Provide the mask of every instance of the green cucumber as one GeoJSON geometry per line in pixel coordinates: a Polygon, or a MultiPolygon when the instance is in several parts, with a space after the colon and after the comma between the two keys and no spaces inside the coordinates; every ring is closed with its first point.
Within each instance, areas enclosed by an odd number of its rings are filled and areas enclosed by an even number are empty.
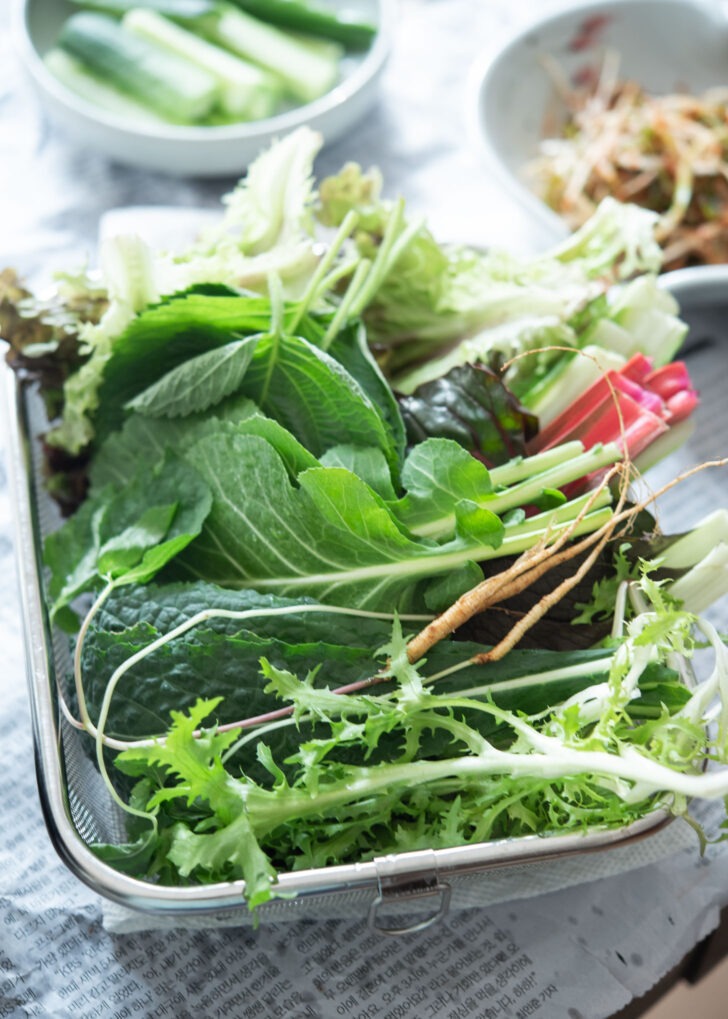
{"type": "Polygon", "coordinates": [[[214,77],[218,84],[221,108],[224,114],[237,119],[259,119],[269,116],[275,109],[282,93],[276,80],[260,68],[201,38],[150,9],[135,8],[127,13],[122,20],[122,27],[133,34],[170,51],[191,64],[201,68],[214,77]]]}
{"type": "MultiPolygon", "coordinates": [[[[371,45],[377,30],[375,26],[338,13],[331,8],[294,0],[233,0],[237,7],[255,17],[283,29],[313,37],[336,42],[349,50],[363,50],[371,45]]],[[[168,17],[181,20],[198,17],[211,13],[216,5],[216,0],[71,0],[77,5],[84,8],[106,12],[120,17],[133,8],[151,9],[168,17]]]]}
{"type": "Polygon", "coordinates": [[[219,3],[216,13],[193,20],[193,27],[211,42],[261,66],[281,80],[287,92],[296,100],[309,102],[328,92],[338,80],[340,51],[323,52],[302,43],[292,36],[241,11],[229,3],[219,3]]]}
{"type": "Polygon", "coordinates": [[[237,6],[252,16],[276,25],[281,28],[312,35],[337,42],[350,50],[363,50],[370,46],[376,34],[376,27],[346,16],[338,15],[334,10],[296,0],[232,0],[237,6]]]}
{"type": "Polygon", "coordinates": [[[113,18],[93,12],[81,12],[68,19],[62,29],[58,43],[61,48],[82,63],[92,72],[173,122],[194,123],[209,115],[217,103],[219,92],[217,80],[208,72],[181,59],[177,56],[127,31],[113,18]]]}
{"type": "Polygon", "coordinates": [[[168,123],[164,118],[123,92],[92,74],[78,60],[59,48],[54,48],[45,55],[44,62],[49,71],[68,89],[87,102],[108,113],[126,118],[138,124],[146,124],[152,126],[168,123]]]}
{"type": "Polygon", "coordinates": [[[77,6],[101,12],[120,17],[133,8],[140,8],[152,10],[170,17],[183,19],[201,16],[214,10],[216,0],[72,0],[77,6]]]}

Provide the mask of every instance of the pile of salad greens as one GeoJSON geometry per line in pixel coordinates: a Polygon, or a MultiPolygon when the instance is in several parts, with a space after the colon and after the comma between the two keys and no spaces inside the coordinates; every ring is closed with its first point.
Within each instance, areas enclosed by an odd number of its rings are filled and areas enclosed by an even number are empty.
{"type": "Polygon", "coordinates": [[[59,276],[55,297],[41,301],[8,269],[0,277],[0,326],[13,368],[36,381],[50,421],[43,438],[47,486],[67,516],[44,546],[48,618],[71,636],[74,669],[60,704],[68,722],[83,730],[110,794],[129,818],[127,842],[93,847],[112,866],[148,880],[176,884],[243,879],[251,908],[275,896],[277,873],[404,851],[625,824],[660,806],[681,815],[691,797],[724,797],[728,778],[704,764],[727,759],[728,649],[702,611],[728,589],[728,511],[717,511],[683,535],[665,535],[630,486],[638,470],[684,439],[697,399],[684,364],[673,360],[687,331],[673,299],[654,282],[660,259],[651,212],[609,201],[562,246],[533,259],[443,245],[397,201],[383,199],[380,175],[352,164],[317,184],[311,170],[322,139],[303,128],[264,151],[225,202],[218,225],[181,252],[155,251],[140,237],[114,237],[102,250],[100,272],[59,276]],[[686,682],[686,664],[699,646],[712,650],[713,671],[696,686],[686,682]]]}

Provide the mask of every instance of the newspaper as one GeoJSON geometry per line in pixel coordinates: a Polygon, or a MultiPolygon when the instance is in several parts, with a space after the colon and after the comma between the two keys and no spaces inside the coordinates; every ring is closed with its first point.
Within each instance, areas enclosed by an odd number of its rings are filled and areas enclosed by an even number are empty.
{"type": "MultiPolygon", "coordinates": [[[[578,876],[547,877],[508,893],[495,875],[471,899],[458,900],[443,919],[424,930],[392,938],[371,928],[365,908],[337,919],[282,922],[221,928],[181,926],[114,906],[77,879],[58,856],[46,830],[36,783],[11,535],[11,506],[4,475],[0,475],[0,805],[0,1017],[45,1016],[78,1019],[261,1017],[380,1019],[603,1019],[645,992],[717,925],[720,910],[728,901],[728,850],[714,845],[701,857],[695,837],[681,825],[635,854],[618,874],[602,855],[581,862],[578,876]]],[[[357,133],[322,154],[320,172],[334,170],[350,159],[381,166],[390,192],[406,194],[409,208],[426,213],[436,235],[504,245],[514,250],[537,244],[522,213],[484,180],[452,109],[466,100],[466,74],[473,57],[496,45],[510,27],[548,5],[530,0],[403,1],[398,48],[384,78],[380,106],[357,133]],[[414,94],[410,84],[423,66],[428,68],[428,95],[414,94]]],[[[4,31],[0,31],[0,123],[4,139],[0,265],[14,264],[30,279],[46,279],[51,270],[94,259],[99,220],[114,207],[168,206],[212,209],[233,182],[172,181],[115,166],[72,145],[43,119],[17,69],[4,31]]],[[[704,398],[695,438],[680,453],[680,471],[721,453],[725,428],[724,384],[728,346],[722,337],[691,354],[691,368],[704,398]]],[[[726,505],[725,474],[705,473],[659,500],[665,524],[690,525],[716,505],[726,505]]],[[[698,812],[707,829],[715,830],[719,808],[707,807],[698,812]]],[[[676,461],[650,477],[654,488],[670,480],[676,461]]],[[[7,28],[8,11],[2,9],[0,30],[7,28]]],[[[716,620],[727,629],[725,611],[716,620]]]]}
{"type": "MultiPolygon", "coordinates": [[[[3,806],[0,885],[0,1017],[39,1016],[122,1019],[130,1017],[276,1017],[418,1019],[561,1017],[592,1019],[610,1015],[645,990],[714,927],[728,887],[728,852],[702,858],[693,845],[654,866],[549,894],[481,909],[453,911],[433,929],[392,939],[368,927],[366,917],[215,930],[165,929],[122,933],[107,929],[116,914],[63,866],[50,844],[41,815],[33,771],[29,720],[21,682],[22,650],[17,618],[6,609],[2,617],[4,661],[0,723],[0,800],[3,806]]],[[[5,544],[3,578],[11,577],[11,553],[5,544]]],[[[122,929],[129,916],[120,910],[116,921],[122,929]]],[[[8,579],[3,605],[12,605],[8,579]]]]}
{"type": "Polygon", "coordinates": [[[166,929],[119,933],[106,929],[101,901],[63,866],[50,845],[41,816],[33,774],[29,721],[19,677],[22,668],[19,635],[8,614],[4,620],[4,662],[0,724],[0,799],[3,805],[0,944],[0,1017],[40,1016],[121,1019],[132,1017],[271,1017],[432,1019],[524,1019],[531,1016],[577,1019],[598,1019],[613,1013],[643,992],[715,926],[728,883],[728,853],[701,858],[693,846],[654,866],[562,891],[483,909],[456,911],[430,930],[391,939],[371,929],[364,917],[216,930],[166,929]]]}

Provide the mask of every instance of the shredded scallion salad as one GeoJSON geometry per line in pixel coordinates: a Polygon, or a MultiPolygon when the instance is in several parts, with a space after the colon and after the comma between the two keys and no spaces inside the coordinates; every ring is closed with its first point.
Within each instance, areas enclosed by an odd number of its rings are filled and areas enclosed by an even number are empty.
{"type": "Polygon", "coordinates": [[[575,229],[583,224],[606,196],[643,206],[660,214],[656,233],[664,249],[664,271],[691,265],[728,262],[728,90],[719,86],[698,96],[679,92],[662,95],[652,94],[637,82],[619,77],[619,55],[608,51],[595,81],[574,86],[551,60],[546,63],[566,112],[563,122],[542,141],[539,154],[526,168],[526,177],[536,192],[575,229]]]}

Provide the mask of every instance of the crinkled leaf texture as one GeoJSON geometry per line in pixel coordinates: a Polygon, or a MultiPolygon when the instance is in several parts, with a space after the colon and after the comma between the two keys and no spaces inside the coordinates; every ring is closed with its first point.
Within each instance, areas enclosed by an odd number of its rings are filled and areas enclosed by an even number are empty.
{"type": "MultiPolygon", "coordinates": [[[[392,633],[390,620],[308,609],[318,604],[310,599],[292,600],[245,590],[228,590],[206,582],[134,585],[111,595],[92,621],[84,647],[83,661],[88,709],[95,719],[112,672],[159,636],[170,632],[204,610],[214,614],[200,625],[138,661],[118,685],[111,703],[107,732],[122,738],[140,738],[165,732],[172,709],[189,709],[214,673],[216,693],[224,699],[214,718],[221,723],[257,716],[279,707],[274,696],[266,690],[260,667],[262,657],[276,667],[304,675],[316,670],[315,685],[334,688],[370,678],[384,662],[379,652],[392,633]],[[246,618],[229,617],[222,613],[248,613],[246,618]]],[[[546,687],[538,682],[515,694],[506,686],[497,694],[494,686],[518,676],[554,672],[563,658],[548,652],[515,652],[499,663],[462,669],[454,678],[440,680],[437,689],[449,690],[490,684],[500,705],[523,704],[525,710],[540,710],[546,687]]],[[[444,641],[429,651],[424,673],[428,675],[465,661],[485,648],[481,644],[444,641]]],[[[608,654],[599,648],[570,656],[569,663],[585,666],[585,675],[591,679],[602,671],[608,654]]],[[[265,737],[281,760],[298,746],[298,735],[282,728],[265,737]]],[[[582,687],[584,676],[549,680],[549,696],[565,696],[582,687]]],[[[407,623],[407,632],[415,631],[419,624],[407,623]]]]}
{"type": "MultiPolygon", "coordinates": [[[[275,894],[276,871],[365,858],[375,853],[457,845],[550,829],[574,832],[590,824],[624,824],[647,809],[649,790],[630,801],[609,779],[577,766],[581,749],[585,760],[606,759],[607,735],[597,749],[575,703],[560,709],[565,694],[533,674],[509,685],[537,695],[530,716],[519,697],[518,716],[495,706],[487,692],[472,685],[453,692],[428,690],[424,675],[407,661],[405,634],[396,626],[390,640],[375,653],[387,655],[394,690],[336,696],[327,688],[315,688],[311,672],[299,677],[262,660],[267,689],[294,708],[289,730],[298,747],[283,761],[271,750],[262,731],[256,754],[269,778],[258,784],[232,754],[235,734],[200,727],[219,706],[217,701],[195,703],[187,716],[177,711],[165,742],[127,750],[117,760],[122,770],[141,780],[136,796],[143,791],[170,841],[166,857],[180,878],[207,881],[243,878],[253,908],[275,894]],[[492,717],[512,731],[504,753],[484,738],[479,721],[492,717]],[[195,804],[197,815],[186,823],[179,819],[179,803],[195,804]],[[296,731],[303,716],[315,719],[317,729],[296,731]],[[425,737],[436,732],[438,751],[425,737]],[[176,821],[171,828],[165,820],[170,809],[176,821]],[[389,752],[383,757],[376,756],[384,744],[389,752]],[[352,757],[340,756],[342,746],[352,757]]],[[[583,664],[582,684],[595,666],[614,683],[594,687],[612,718],[607,742],[616,760],[624,738],[639,746],[649,741],[651,730],[669,737],[671,729],[664,703],[639,732],[626,717],[618,679],[629,671],[606,650],[599,661],[569,656],[569,665],[583,664]]],[[[690,737],[689,726],[685,721],[674,738],[690,737]]],[[[672,685],[683,686],[673,672],[672,685]]]]}
{"type": "Polygon", "coordinates": [[[247,899],[251,909],[270,898],[270,887],[276,879],[276,872],[258,844],[247,814],[245,782],[233,779],[222,764],[221,755],[236,738],[236,733],[222,734],[208,728],[197,736],[193,735],[217,704],[217,700],[199,699],[187,714],[174,711],[172,727],[166,740],[141,754],[128,750],[119,760],[120,766],[131,774],[137,773],[140,763],[148,761],[176,776],[178,783],[174,790],[160,789],[149,801],[150,808],[157,808],[168,800],[182,796],[191,804],[198,799],[208,805],[215,816],[218,826],[216,830],[202,835],[194,833],[187,824],[177,823],[166,834],[169,840],[167,857],[183,879],[192,873],[209,875],[211,879],[245,877],[247,899]]]}

